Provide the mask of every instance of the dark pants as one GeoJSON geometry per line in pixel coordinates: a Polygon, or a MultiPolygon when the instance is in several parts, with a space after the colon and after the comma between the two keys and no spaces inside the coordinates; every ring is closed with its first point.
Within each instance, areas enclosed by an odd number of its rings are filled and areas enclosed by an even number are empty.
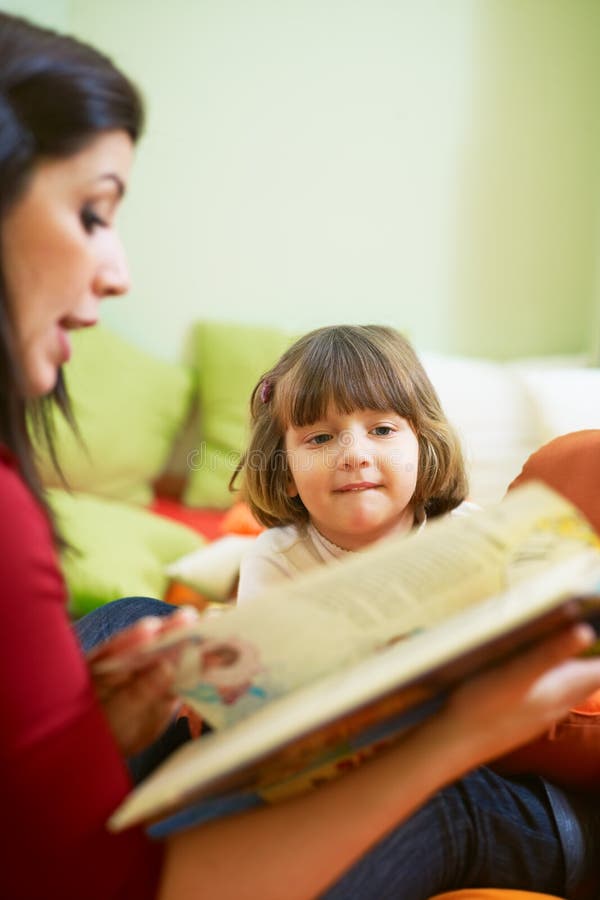
{"type": "Polygon", "coordinates": [[[442,892],[468,887],[488,887],[530,890],[566,897],[587,896],[596,900],[597,893],[578,893],[590,869],[597,865],[597,840],[586,844],[579,815],[567,807],[560,828],[543,780],[535,776],[507,779],[483,767],[441,791],[355,865],[325,896],[327,900],[421,900],[442,892]],[[563,828],[570,834],[567,850],[561,841],[563,828]]]}

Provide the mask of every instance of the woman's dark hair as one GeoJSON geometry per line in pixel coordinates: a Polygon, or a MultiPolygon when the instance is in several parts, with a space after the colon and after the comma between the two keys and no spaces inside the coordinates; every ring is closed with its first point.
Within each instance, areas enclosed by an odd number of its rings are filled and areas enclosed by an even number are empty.
{"type": "MultiPolygon", "coordinates": [[[[24,19],[0,13],[0,222],[25,190],[36,163],[43,157],[65,158],[77,153],[103,131],[124,130],[134,142],[140,135],[143,122],[143,105],[137,89],[104,55],[80,41],[34,25],[24,19]]],[[[29,399],[26,393],[6,296],[3,261],[0,255],[0,440],[16,457],[23,478],[38,501],[47,509],[35,464],[35,455],[28,427],[28,420],[46,444],[55,463],[49,404],[55,402],[72,422],[62,372],[51,395],[41,399],[29,399]]]]}
{"type": "Polygon", "coordinates": [[[441,515],[457,507],[467,496],[467,480],[460,442],[444,413],[436,392],[410,343],[396,329],[375,325],[360,326],[344,325],[326,327],[312,331],[296,341],[258,382],[252,394],[250,441],[230,482],[232,490],[239,475],[242,480],[242,494],[257,519],[267,527],[291,524],[302,526],[308,522],[309,514],[299,497],[289,497],[289,477],[285,439],[288,426],[302,427],[324,418],[330,405],[346,415],[361,409],[393,410],[409,422],[417,437],[419,448],[418,474],[413,504],[423,508],[429,517],[441,515]]]}

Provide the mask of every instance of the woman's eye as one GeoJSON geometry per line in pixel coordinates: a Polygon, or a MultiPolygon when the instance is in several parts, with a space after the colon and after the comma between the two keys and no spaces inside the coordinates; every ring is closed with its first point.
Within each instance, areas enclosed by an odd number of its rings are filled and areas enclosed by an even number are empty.
{"type": "Polygon", "coordinates": [[[100,216],[96,213],[92,207],[86,206],[82,209],[80,217],[82,224],[86,232],[91,233],[98,227],[108,227],[108,223],[100,216]]]}
{"type": "Polygon", "coordinates": [[[394,429],[391,425],[380,425],[382,426],[377,426],[371,431],[377,436],[387,436],[393,433],[394,429]]]}
{"type": "Polygon", "coordinates": [[[325,443],[331,439],[331,435],[325,433],[316,435],[310,438],[309,442],[316,445],[320,445],[325,443]]]}

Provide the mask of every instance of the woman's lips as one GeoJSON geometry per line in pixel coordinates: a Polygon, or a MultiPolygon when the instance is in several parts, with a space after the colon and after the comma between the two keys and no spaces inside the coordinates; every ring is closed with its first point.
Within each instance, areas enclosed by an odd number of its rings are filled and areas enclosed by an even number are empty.
{"type": "Polygon", "coordinates": [[[67,363],[70,359],[72,355],[72,344],[70,335],[70,331],[91,327],[97,324],[98,318],[88,319],[84,319],[68,316],[60,320],[56,325],[60,359],[60,365],[67,363]]]}

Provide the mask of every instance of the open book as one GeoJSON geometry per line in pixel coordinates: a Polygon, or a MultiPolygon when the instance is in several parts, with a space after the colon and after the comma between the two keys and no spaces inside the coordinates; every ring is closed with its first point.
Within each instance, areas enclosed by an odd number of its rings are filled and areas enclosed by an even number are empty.
{"type": "Polygon", "coordinates": [[[446,517],[414,535],[392,538],[278,587],[254,602],[161,637],[154,645],[103,663],[104,668],[129,668],[145,664],[151,654],[170,648],[178,664],[178,692],[216,731],[180,748],[132,793],[110,819],[109,826],[116,830],[169,813],[199,800],[208,819],[245,798],[247,805],[288,797],[348,770],[438,708],[451,687],[478,669],[575,618],[600,619],[600,540],[570,503],[544,486],[533,484],[517,489],[497,507],[465,517],[446,517]]]}

